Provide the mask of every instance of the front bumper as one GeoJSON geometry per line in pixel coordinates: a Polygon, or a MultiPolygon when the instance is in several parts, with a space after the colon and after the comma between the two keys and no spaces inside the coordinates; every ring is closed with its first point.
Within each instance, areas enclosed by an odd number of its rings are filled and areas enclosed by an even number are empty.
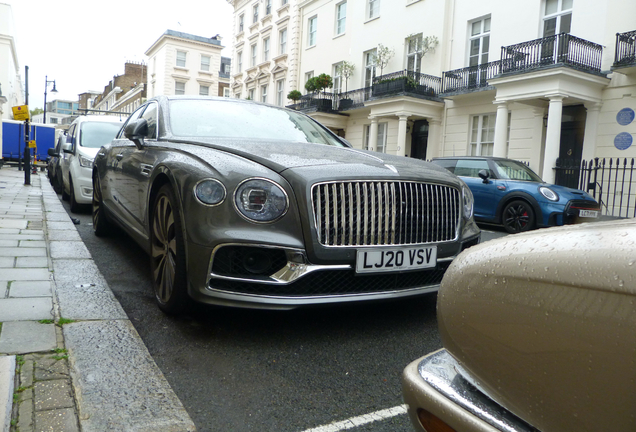
{"type": "Polygon", "coordinates": [[[499,405],[478,389],[460,373],[461,367],[457,362],[446,350],[443,349],[432,353],[413,362],[406,367],[403,374],[403,398],[408,407],[408,413],[416,430],[426,432],[418,418],[418,410],[425,410],[441,420],[456,431],[471,432],[538,432],[535,428],[499,405]]]}
{"type": "MultiPolygon", "coordinates": [[[[215,248],[212,254],[203,287],[191,290],[191,294],[196,300],[206,303],[256,308],[289,309],[301,306],[344,302],[376,300],[414,296],[438,291],[443,275],[456,255],[438,259],[436,267],[428,269],[365,275],[356,274],[354,265],[347,263],[316,265],[309,262],[304,249],[288,248],[266,245],[236,244],[222,244],[215,248]]],[[[459,244],[461,250],[478,243],[478,235],[459,244]]]]}

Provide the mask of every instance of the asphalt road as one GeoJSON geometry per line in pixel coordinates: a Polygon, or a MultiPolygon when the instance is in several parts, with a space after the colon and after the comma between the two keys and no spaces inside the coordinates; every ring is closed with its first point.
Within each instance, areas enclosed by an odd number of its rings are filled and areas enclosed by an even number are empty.
{"type": "MultiPolygon", "coordinates": [[[[97,265],[142,338],[153,358],[166,377],[200,431],[254,431],[299,432],[402,405],[400,377],[404,367],[413,360],[441,347],[436,320],[436,294],[408,300],[368,304],[311,308],[289,311],[259,311],[199,305],[186,316],[174,317],[165,315],[156,307],[151,287],[148,257],[125,233],[119,232],[107,238],[96,238],[92,231],[90,209],[81,214],[71,214],[65,202],[68,213],[81,221],[77,228],[97,265]]],[[[405,432],[413,430],[406,413],[350,429],[355,432],[405,432]]],[[[496,232],[482,235],[485,240],[505,234],[496,232]]]]}

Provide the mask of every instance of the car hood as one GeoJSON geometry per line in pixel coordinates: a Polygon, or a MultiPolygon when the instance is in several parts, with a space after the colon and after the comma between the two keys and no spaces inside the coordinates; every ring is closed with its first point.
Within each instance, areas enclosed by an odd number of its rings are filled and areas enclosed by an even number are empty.
{"type": "Polygon", "coordinates": [[[569,199],[595,199],[591,195],[581,190],[553,184],[543,183],[538,186],[544,186],[548,187],[554,191],[562,197],[566,197],[569,199]]]}
{"type": "MultiPolygon", "coordinates": [[[[423,175],[429,180],[444,183],[460,184],[456,177],[445,169],[418,159],[402,157],[344,147],[339,147],[320,144],[286,142],[225,140],[221,141],[210,139],[194,142],[180,141],[184,143],[200,145],[234,154],[256,162],[280,174],[316,179],[337,177],[342,178],[401,178],[422,179],[423,175]],[[330,166],[338,166],[338,171],[328,170],[330,166]]],[[[191,148],[190,152],[197,153],[196,148],[191,148]]]]}
{"type": "Polygon", "coordinates": [[[636,338],[633,331],[636,326],[636,219],[625,221],[602,222],[548,229],[510,236],[471,247],[455,260],[444,277],[438,297],[438,322],[444,346],[462,365],[470,379],[491,398],[540,430],[563,431],[594,431],[606,429],[609,421],[613,430],[636,430],[634,378],[636,374],[636,338]]]}

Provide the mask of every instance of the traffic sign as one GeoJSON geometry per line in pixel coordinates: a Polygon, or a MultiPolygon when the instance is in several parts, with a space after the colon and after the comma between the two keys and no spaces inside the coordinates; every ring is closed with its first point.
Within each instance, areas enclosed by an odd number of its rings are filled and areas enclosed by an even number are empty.
{"type": "Polygon", "coordinates": [[[28,105],[22,105],[20,106],[16,106],[12,107],[13,114],[14,120],[29,120],[30,118],[29,112],[28,105]]]}

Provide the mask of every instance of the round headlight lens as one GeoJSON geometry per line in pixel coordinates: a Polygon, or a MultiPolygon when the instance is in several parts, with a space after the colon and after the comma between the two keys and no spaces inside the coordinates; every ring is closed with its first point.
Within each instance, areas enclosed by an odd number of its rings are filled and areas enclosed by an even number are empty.
{"type": "Polygon", "coordinates": [[[217,180],[209,179],[198,182],[194,189],[194,194],[199,201],[204,204],[214,206],[220,204],[225,198],[226,194],[226,190],[223,184],[217,180]]]}
{"type": "Polygon", "coordinates": [[[285,191],[277,184],[269,180],[261,179],[251,179],[243,182],[237,187],[234,198],[235,205],[240,214],[249,220],[257,222],[271,222],[276,220],[283,216],[287,210],[288,206],[288,200],[285,191]]]}
{"type": "Polygon", "coordinates": [[[551,189],[547,187],[541,186],[543,187],[539,187],[539,191],[543,196],[549,200],[553,201],[557,201],[560,199],[559,198],[558,194],[551,189]]]}
{"type": "Polygon", "coordinates": [[[473,207],[474,201],[472,193],[468,187],[464,186],[462,188],[463,210],[463,214],[465,219],[470,219],[473,215],[473,207]]]}

